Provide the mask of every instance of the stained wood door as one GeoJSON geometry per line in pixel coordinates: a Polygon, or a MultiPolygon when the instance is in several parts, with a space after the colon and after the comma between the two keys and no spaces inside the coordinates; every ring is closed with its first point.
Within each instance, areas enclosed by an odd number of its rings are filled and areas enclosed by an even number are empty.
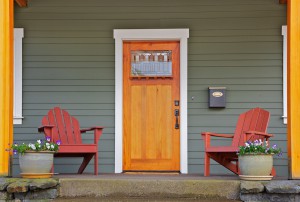
{"type": "Polygon", "coordinates": [[[179,63],[179,42],[124,42],[123,47],[123,110],[123,157],[123,171],[180,171],[180,149],[179,116],[175,117],[175,109],[179,110],[179,103],[174,103],[180,99],[179,90],[179,63]],[[152,59],[154,63],[150,64],[152,59]],[[177,128],[174,127],[177,123],[177,128]]]}

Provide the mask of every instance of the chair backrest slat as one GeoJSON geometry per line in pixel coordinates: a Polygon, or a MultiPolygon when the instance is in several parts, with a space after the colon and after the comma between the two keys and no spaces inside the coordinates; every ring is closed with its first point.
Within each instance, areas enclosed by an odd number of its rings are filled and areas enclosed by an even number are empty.
{"type": "Polygon", "coordinates": [[[59,136],[62,144],[68,144],[68,140],[65,129],[65,125],[63,119],[61,111],[61,109],[57,107],[55,107],[54,110],[56,122],[56,124],[58,131],[59,136]]]}
{"type": "MultiPolygon", "coordinates": [[[[260,108],[254,108],[240,115],[237,123],[235,132],[234,137],[232,142],[232,146],[240,146],[244,145],[245,141],[249,141],[245,138],[244,132],[247,131],[255,131],[267,133],[267,128],[270,116],[269,112],[260,108]]],[[[260,138],[258,136],[254,136],[253,135],[252,140],[260,138]]]]}
{"type": "Polygon", "coordinates": [[[70,144],[72,144],[76,143],[75,141],[73,128],[72,125],[71,118],[69,114],[69,113],[64,110],[62,110],[63,117],[66,131],[67,136],[68,140],[69,145],[70,144]]]}
{"type": "Polygon", "coordinates": [[[233,140],[232,142],[232,146],[240,145],[239,144],[240,138],[241,137],[237,138],[237,135],[242,134],[243,128],[245,121],[246,117],[246,113],[244,113],[240,115],[238,121],[236,125],[236,127],[233,140]]]}
{"type": "MultiPolygon", "coordinates": [[[[53,131],[52,133],[53,137],[53,141],[61,140],[61,144],[78,144],[82,143],[79,123],[76,118],[70,116],[68,112],[64,110],[62,110],[58,107],[54,107],[56,108],[49,110],[47,116],[43,117],[42,121],[42,125],[54,125],[53,131]]],[[[49,135],[51,134],[46,134],[49,135]]]]}
{"type": "MultiPolygon", "coordinates": [[[[259,115],[258,120],[255,131],[267,132],[267,129],[270,117],[270,113],[266,111],[261,109],[260,111],[260,115],[259,115]]],[[[260,137],[258,136],[254,136],[253,139],[257,139],[260,137]]]]}
{"type": "Polygon", "coordinates": [[[78,120],[76,118],[72,117],[72,121],[74,132],[75,141],[78,143],[82,143],[81,135],[80,130],[80,126],[78,120]]]}
{"type": "MultiPolygon", "coordinates": [[[[49,125],[53,125],[55,126],[57,125],[56,122],[53,109],[51,109],[50,111],[49,109],[48,116],[49,125]]],[[[54,127],[52,131],[53,141],[55,141],[60,140],[60,139],[57,127],[54,127]]]]}

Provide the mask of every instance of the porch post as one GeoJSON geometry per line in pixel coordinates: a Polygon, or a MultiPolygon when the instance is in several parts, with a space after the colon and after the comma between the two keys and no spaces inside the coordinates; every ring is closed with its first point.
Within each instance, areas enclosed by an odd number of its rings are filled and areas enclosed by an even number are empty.
{"type": "Polygon", "coordinates": [[[290,179],[300,179],[300,115],[300,53],[300,1],[290,0],[286,3],[288,3],[287,25],[288,31],[288,95],[288,155],[290,162],[289,168],[290,174],[290,179]]]}
{"type": "Polygon", "coordinates": [[[14,17],[13,12],[14,0],[0,0],[0,149],[0,175],[4,176],[8,176],[10,173],[10,152],[5,151],[13,141],[13,77],[13,35],[14,37],[13,29],[13,25],[14,17]]]}

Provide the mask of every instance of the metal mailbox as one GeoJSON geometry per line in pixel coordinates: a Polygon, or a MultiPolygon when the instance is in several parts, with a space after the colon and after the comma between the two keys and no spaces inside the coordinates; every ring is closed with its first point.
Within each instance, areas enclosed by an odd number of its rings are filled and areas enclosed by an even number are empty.
{"type": "Polygon", "coordinates": [[[225,108],[226,106],[226,87],[209,87],[209,101],[208,101],[210,109],[211,108],[225,108]]]}

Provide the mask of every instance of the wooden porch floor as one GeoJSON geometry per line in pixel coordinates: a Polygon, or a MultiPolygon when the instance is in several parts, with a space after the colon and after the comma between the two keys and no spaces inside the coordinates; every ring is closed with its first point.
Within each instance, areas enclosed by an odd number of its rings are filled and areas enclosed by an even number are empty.
{"type": "MultiPolygon", "coordinates": [[[[142,172],[144,173],[138,172],[140,173],[129,173],[113,174],[115,173],[109,174],[100,174],[96,176],[91,173],[87,174],[65,174],[57,173],[52,177],[62,179],[66,178],[70,179],[125,179],[123,180],[128,179],[128,180],[133,179],[143,179],[164,180],[236,180],[240,180],[238,175],[213,175],[206,177],[205,177],[201,174],[190,174],[168,173],[150,173],[142,172]]],[[[275,180],[287,180],[287,177],[285,177],[277,176],[272,179],[275,180]]]]}
{"type": "Polygon", "coordinates": [[[52,177],[63,179],[63,178],[84,179],[144,179],[163,180],[239,180],[239,177],[236,175],[214,175],[207,177],[202,176],[204,175],[194,174],[190,174],[168,173],[144,173],[138,172],[140,173],[133,173],[111,174],[100,174],[96,176],[91,173],[92,174],[56,174],[52,177]]]}

